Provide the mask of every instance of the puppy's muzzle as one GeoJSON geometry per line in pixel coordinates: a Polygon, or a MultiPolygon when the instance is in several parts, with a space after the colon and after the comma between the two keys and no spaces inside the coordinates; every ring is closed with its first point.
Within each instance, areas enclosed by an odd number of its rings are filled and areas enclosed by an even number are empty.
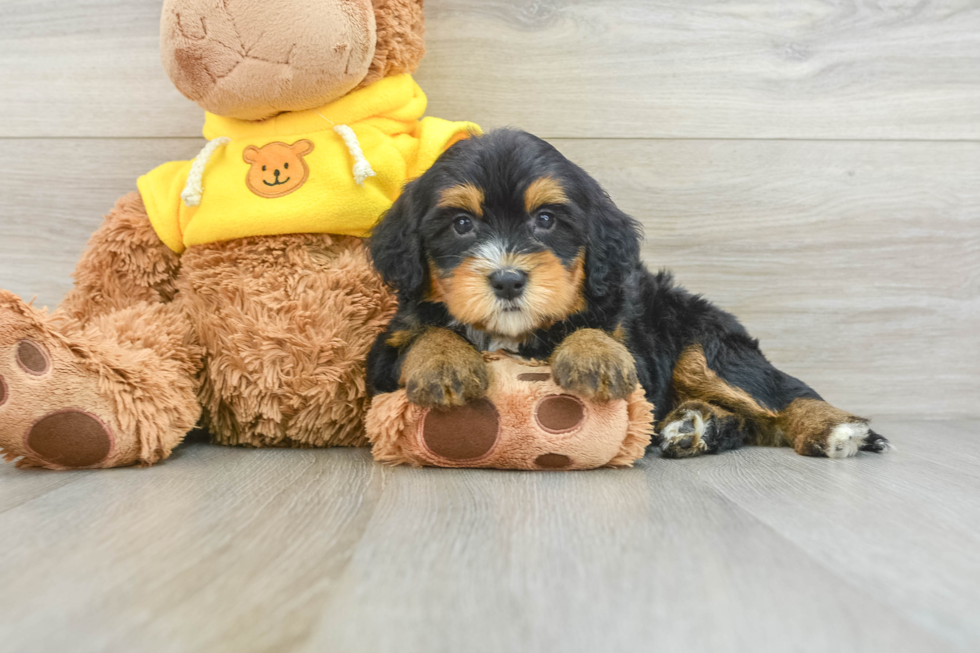
{"type": "Polygon", "coordinates": [[[492,289],[497,297],[504,300],[513,300],[521,296],[524,292],[527,285],[528,278],[528,274],[524,271],[513,269],[502,269],[494,272],[488,276],[488,280],[492,289]]]}

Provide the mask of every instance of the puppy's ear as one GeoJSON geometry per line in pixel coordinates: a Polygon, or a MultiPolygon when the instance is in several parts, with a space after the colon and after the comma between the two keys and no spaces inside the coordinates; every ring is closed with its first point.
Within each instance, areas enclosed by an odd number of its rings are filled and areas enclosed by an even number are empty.
{"type": "Polygon", "coordinates": [[[370,254],[374,265],[388,285],[398,291],[400,299],[413,299],[420,295],[426,277],[426,273],[419,229],[426,207],[420,206],[418,181],[413,181],[406,185],[402,193],[374,229],[369,241],[370,254]]]}
{"type": "Polygon", "coordinates": [[[640,261],[640,246],[642,227],[638,222],[618,208],[600,185],[590,178],[589,191],[590,205],[589,245],[586,260],[587,282],[592,295],[600,297],[608,294],[614,289],[620,286],[628,275],[636,268],[640,261]]]}

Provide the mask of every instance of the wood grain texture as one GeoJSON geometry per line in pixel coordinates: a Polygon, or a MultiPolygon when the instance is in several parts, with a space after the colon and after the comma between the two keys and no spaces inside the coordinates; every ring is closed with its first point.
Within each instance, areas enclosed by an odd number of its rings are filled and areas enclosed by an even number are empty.
{"type": "MultiPolygon", "coordinates": [[[[740,316],[776,364],[808,381],[833,402],[855,412],[949,417],[980,414],[976,396],[980,373],[980,191],[975,171],[980,169],[980,143],[828,143],[765,141],[673,141],[557,140],[555,145],[601,180],[622,207],[642,221],[648,238],[643,253],[651,268],[670,267],[681,283],[740,316]]],[[[0,140],[0,177],[14,182],[0,200],[0,286],[53,308],[70,286],[69,275],[88,238],[118,196],[135,188],[135,175],[169,159],[194,157],[203,141],[139,139],[97,140],[0,140]],[[42,191],[36,179],[50,187],[42,191]]]]}
{"type": "Polygon", "coordinates": [[[204,144],[203,139],[95,139],[0,139],[0,178],[8,180],[6,191],[0,194],[0,286],[29,300],[36,295],[38,305],[54,308],[71,286],[71,274],[88,240],[120,196],[136,190],[137,177],[168,161],[193,159],[204,144]]]}
{"type": "Polygon", "coordinates": [[[979,423],[884,421],[879,425],[900,448],[897,453],[838,461],[802,458],[787,449],[750,449],[692,460],[670,461],[648,456],[635,469],[558,473],[391,469],[373,465],[366,450],[256,451],[187,444],[166,464],[148,469],[56,473],[0,467],[0,497],[12,488],[63,479],[63,485],[4,506],[0,514],[0,642],[10,651],[298,651],[381,652],[662,650],[667,651],[971,651],[980,646],[980,568],[974,562],[980,535],[979,423]]]}
{"type": "Polygon", "coordinates": [[[535,0],[437,0],[427,8],[432,21],[431,52],[418,79],[435,99],[431,108],[436,115],[461,116],[489,125],[513,124],[546,137],[636,137],[977,139],[980,129],[980,4],[975,0],[902,0],[883,2],[864,0],[796,0],[788,4],[755,0],[535,0]],[[465,92],[459,92],[459,79],[466,79],[465,92]]]}
{"type": "Polygon", "coordinates": [[[161,0],[4,0],[0,5],[0,86],[4,91],[0,96],[0,137],[123,137],[200,136],[204,112],[178,92],[163,72],[159,50],[161,0]]]}
{"type": "MultiPolygon", "coordinates": [[[[431,97],[433,115],[477,121],[487,126],[515,125],[548,137],[620,137],[978,139],[980,128],[980,3],[976,0],[796,0],[790,4],[758,0],[531,0],[431,0],[427,1],[429,53],[418,78],[431,97]]],[[[0,11],[0,137],[198,136],[201,111],[177,93],[163,73],[158,54],[159,0],[3,0],[0,11]]]]}

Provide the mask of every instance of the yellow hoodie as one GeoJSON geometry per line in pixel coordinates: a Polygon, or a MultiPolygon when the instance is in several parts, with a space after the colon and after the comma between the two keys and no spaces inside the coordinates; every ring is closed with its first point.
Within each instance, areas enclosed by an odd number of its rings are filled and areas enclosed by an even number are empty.
{"type": "Polygon", "coordinates": [[[398,196],[406,182],[423,173],[450,145],[480,131],[475,124],[422,117],[428,102],[423,92],[408,74],[384,79],[319,109],[281,114],[265,121],[249,122],[207,114],[203,134],[210,142],[196,160],[166,163],[137,180],[152,225],[163,242],[178,254],[188,247],[251,236],[315,233],[365,236],[398,196]]]}

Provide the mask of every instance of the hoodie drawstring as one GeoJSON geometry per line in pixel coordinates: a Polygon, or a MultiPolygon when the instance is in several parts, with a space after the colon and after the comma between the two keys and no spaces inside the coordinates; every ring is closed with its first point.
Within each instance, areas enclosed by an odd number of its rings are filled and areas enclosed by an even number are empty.
{"type": "Polygon", "coordinates": [[[194,160],[188,175],[187,181],[181,197],[187,207],[196,207],[201,204],[203,193],[203,175],[207,164],[217,149],[229,143],[232,139],[225,137],[219,137],[208,142],[194,160]]]}
{"type": "Polygon", "coordinates": [[[344,141],[351,155],[355,162],[353,169],[354,179],[358,185],[363,186],[367,177],[374,177],[376,174],[371,165],[365,156],[355,133],[351,127],[342,124],[340,125],[335,125],[333,129],[344,141]]]}

